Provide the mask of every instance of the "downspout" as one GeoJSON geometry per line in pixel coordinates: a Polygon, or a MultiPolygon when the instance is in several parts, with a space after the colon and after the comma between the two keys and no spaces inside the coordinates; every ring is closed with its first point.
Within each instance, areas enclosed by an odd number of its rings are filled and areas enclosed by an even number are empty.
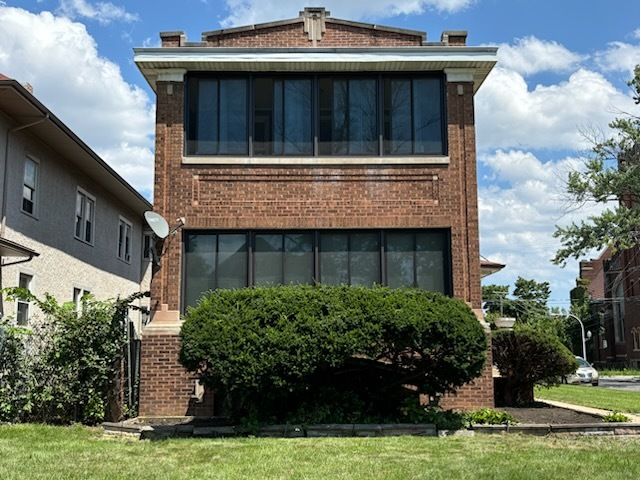
{"type": "Polygon", "coordinates": [[[0,228],[0,238],[4,238],[6,225],[7,204],[8,168],[9,142],[11,134],[17,131],[31,127],[41,123],[49,119],[50,115],[47,111],[44,117],[34,122],[16,127],[7,131],[5,141],[5,149],[3,161],[3,182],[2,203],[1,212],[2,218],[0,228]]]}

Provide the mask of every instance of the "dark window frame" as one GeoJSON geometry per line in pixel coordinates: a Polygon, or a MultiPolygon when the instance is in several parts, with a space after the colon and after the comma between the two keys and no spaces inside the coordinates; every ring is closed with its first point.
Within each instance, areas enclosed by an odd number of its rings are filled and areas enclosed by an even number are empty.
{"type": "MultiPolygon", "coordinates": [[[[255,270],[255,235],[281,235],[305,233],[310,233],[312,237],[313,270],[312,275],[313,283],[320,283],[320,261],[321,245],[320,238],[322,234],[333,233],[347,234],[372,233],[378,234],[379,270],[380,284],[388,285],[387,270],[387,234],[392,233],[402,233],[413,236],[413,247],[414,266],[415,268],[416,248],[416,234],[427,233],[440,234],[444,245],[443,256],[443,268],[444,294],[449,296],[453,295],[453,271],[451,239],[451,230],[447,228],[380,229],[255,229],[233,230],[216,230],[212,229],[200,230],[184,230],[182,234],[181,300],[182,310],[186,312],[188,283],[187,272],[187,241],[188,235],[216,235],[216,258],[218,254],[219,236],[227,234],[245,235],[246,270],[244,276],[246,280],[245,287],[251,287],[256,286],[255,270]]],[[[218,284],[217,272],[214,272],[214,290],[218,284]]],[[[418,284],[415,280],[416,268],[414,269],[414,286],[418,284]]],[[[347,251],[350,259],[352,251],[347,251]]]]}
{"type": "MultiPolygon", "coordinates": [[[[401,157],[406,156],[417,157],[448,156],[448,117],[446,95],[446,79],[442,72],[396,72],[388,73],[364,72],[342,73],[319,73],[311,74],[307,72],[293,73],[249,73],[245,74],[233,73],[189,73],[185,79],[184,120],[184,155],[190,157],[244,157],[259,158],[282,157],[302,157],[306,158],[323,157],[347,157],[351,158],[364,157],[401,157]],[[311,79],[311,123],[312,135],[311,142],[312,152],[308,154],[291,153],[273,154],[256,153],[255,130],[256,126],[255,97],[255,79],[285,80],[290,79],[311,79]],[[377,151],[373,153],[319,153],[322,148],[320,137],[321,123],[320,100],[320,81],[328,79],[342,79],[346,80],[374,78],[376,95],[376,117],[375,121],[377,145],[377,151]],[[411,153],[385,153],[386,145],[392,139],[386,138],[385,101],[384,87],[387,79],[406,79],[412,81],[418,79],[435,79],[439,81],[440,134],[441,152],[416,153],[413,132],[411,153]],[[197,115],[190,107],[197,104],[197,99],[194,99],[191,85],[200,79],[246,79],[246,153],[195,153],[197,140],[193,122],[197,115]]],[[[414,121],[412,104],[411,111],[411,121],[414,121]]]]}

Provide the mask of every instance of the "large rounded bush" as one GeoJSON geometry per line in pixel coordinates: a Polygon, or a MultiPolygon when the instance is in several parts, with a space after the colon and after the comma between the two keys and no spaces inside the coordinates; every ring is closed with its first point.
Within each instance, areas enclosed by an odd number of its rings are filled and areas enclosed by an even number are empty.
{"type": "Polygon", "coordinates": [[[494,362],[504,379],[504,403],[508,406],[525,406],[534,403],[534,384],[553,385],[564,376],[576,371],[578,364],[574,356],[562,343],[558,337],[546,330],[525,325],[520,325],[514,330],[499,330],[494,332],[492,349],[494,362]]]}
{"type": "Polygon", "coordinates": [[[232,290],[216,290],[204,295],[196,308],[189,309],[181,333],[180,360],[187,370],[196,374],[204,384],[226,395],[229,414],[237,420],[249,416],[262,420],[301,420],[348,421],[399,416],[408,397],[417,402],[420,393],[432,397],[451,392],[479,375],[484,365],[487,345],[485,332],[468,306],[461,301],[416,289],[392,289],[381,287],[280,286],[232,290]],[[318,415],[319,410],[327,412],[327,416],[318,415]]]}

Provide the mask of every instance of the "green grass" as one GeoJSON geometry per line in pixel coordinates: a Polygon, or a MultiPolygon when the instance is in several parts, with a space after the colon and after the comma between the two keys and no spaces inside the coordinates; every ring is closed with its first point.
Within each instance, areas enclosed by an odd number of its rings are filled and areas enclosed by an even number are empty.
{"type": "Polygon", "coordinates": [[[601,437],[547,437],[504,435],[490,435],[467,438],[431,438],[409,437],[378,438],[258,439],[175,439],[156,442],[103,438],[99,429],[53,427],[36,425],[0,426],[0,476],[3,480],[22,479],[231,479],[425,479],[506,479],[531,480],[571,478],[593,480],[619,478],[640,478],[640,464],[637,460],[640,443],[639,438],[601,437]]]}
{"type": "Polygon", "coordinates": [[[625,368],[623,369],[610,369],[598,370],[600,377],[623,376],[640,376],[640,370],[636,369],[631,369],[625,368]]]}
{"type": "Polygon", "coordinates": [[[608,410],[635,414],[640,413],[640,392],[609,389],[595,387],[576,385],[560,385],[560,386],[549,388],[536,387],[535,394],[537,398],[564,402],[572,404],[579,405],[608,410]]]}

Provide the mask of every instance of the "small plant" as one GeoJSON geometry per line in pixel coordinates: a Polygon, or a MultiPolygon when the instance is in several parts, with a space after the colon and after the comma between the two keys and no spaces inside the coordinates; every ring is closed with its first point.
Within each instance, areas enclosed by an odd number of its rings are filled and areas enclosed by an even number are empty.
{"type": "Polygon", "coordinates": [[[614,423],[621,423],[628,422],[631,420],[628,416],[618,412],[613,412],[603,417],[603,421],[605,422],[614,423]]]}
{"type": "Polygon", "coordinates": [[[464,414],[466,423],[469,425],[513,425],[519,423],[511,414],[494,410],[489,408],[484,408],[474,411],[469,411],[464,414]]]}

